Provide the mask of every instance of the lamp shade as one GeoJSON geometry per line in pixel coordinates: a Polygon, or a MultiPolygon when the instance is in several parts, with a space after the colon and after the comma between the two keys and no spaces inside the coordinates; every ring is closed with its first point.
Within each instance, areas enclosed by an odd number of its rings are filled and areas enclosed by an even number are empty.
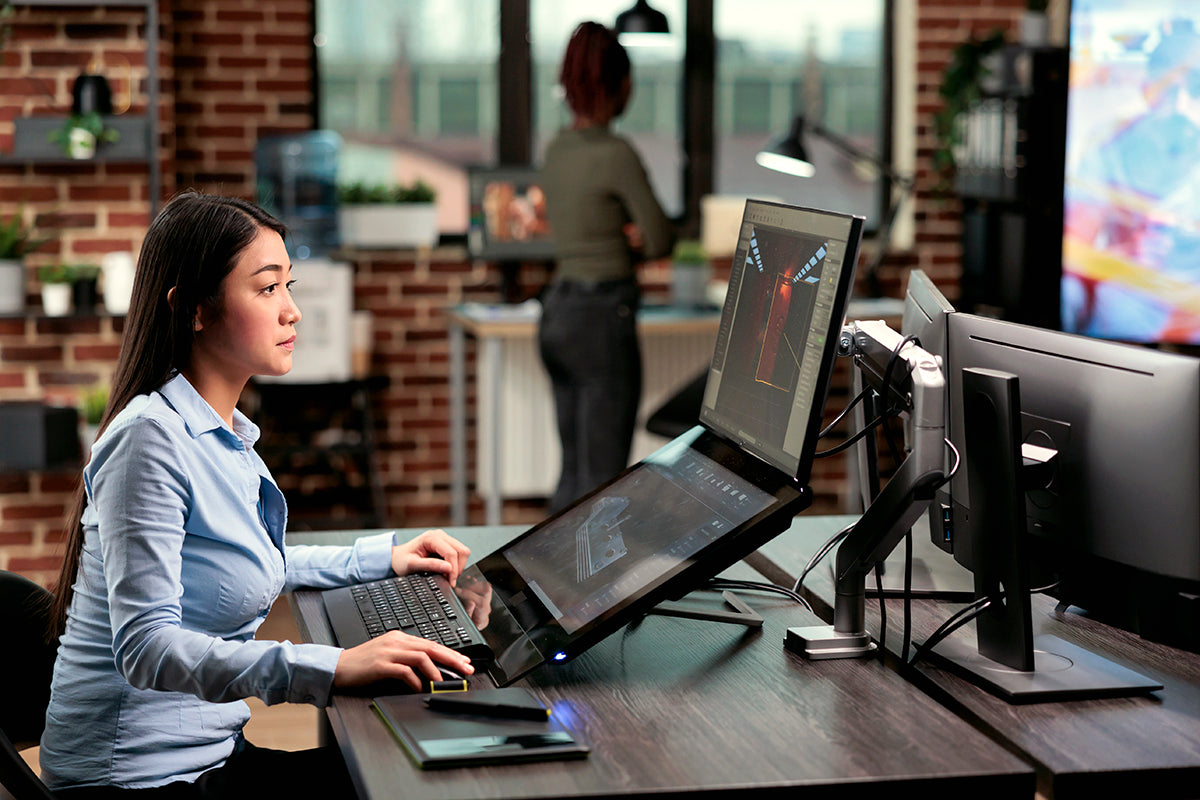
{"type": "Polygon", "coordinates": [[[771,144],[756,155],[755,159],[758,164],[769,169],[801,177],[812,177],[815,173],[815,168],[809,159],[804,143],[804,118],[797,115],[788,134],[771,144]]]}
{"type": "Polygon", "coordinates": [[[616,19],[615,29],[619,35],[632,34],[669,34],[669,27],[666,15],[650,6],[646,0],[636,0],[633,7],[619,14],[616,19]]]}

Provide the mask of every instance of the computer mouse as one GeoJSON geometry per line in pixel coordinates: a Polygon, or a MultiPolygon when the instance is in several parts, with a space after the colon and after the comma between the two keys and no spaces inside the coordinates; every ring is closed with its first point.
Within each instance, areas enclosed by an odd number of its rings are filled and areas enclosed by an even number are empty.
{"type": "Polygon", "coordinates": [[[467,691],[469,687],[466,678],[460,674],[448,668],[440,666],[438,668],[442,679],[435,681],[423,676],[422,681],[422,693],[458,692],[467,691]]]}

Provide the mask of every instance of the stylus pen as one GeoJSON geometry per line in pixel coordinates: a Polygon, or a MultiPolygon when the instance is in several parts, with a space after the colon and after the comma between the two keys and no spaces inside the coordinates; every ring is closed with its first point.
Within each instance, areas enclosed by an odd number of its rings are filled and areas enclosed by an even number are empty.
{"type": "Polygon", "coordinates": [[[443,712],[537,721],[546,721],[550,714],[548,709],[535,706],[500,703],[463,696],[430,695],[424,701],[429,709],[443,712]]]}

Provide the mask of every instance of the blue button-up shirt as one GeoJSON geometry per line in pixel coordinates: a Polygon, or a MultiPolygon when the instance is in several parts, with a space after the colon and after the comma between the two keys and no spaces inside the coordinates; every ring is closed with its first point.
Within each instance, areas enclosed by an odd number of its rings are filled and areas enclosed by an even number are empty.
{"type": "Polygon", "coordinates": [[[44,778],[51,788],[95,783],[141,788],[188,780],[224,762],[251,713],[242,698],[255,696],[266,702],[327,704],[340,648],[252,639],[279,593],[300,586],[323,588],[390,576],[393,533],[367,537],[350,547],[284,546],[287,504],[253,446],[260,431],[236,410],[232,431],[181,374],[155,392],[132,400],[96,443],[84,474],[88,502],[83,517],[85,539],[66,628],[58,653],[40,755],[44,778]]]}

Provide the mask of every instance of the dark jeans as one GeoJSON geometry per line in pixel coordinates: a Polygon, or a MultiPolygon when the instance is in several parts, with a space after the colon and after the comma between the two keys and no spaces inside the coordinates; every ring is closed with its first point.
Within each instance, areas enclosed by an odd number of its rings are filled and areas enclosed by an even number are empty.
{"type": "Polygon", "coordinates": [[[543,312],[538,332],[540,353],[551,380],[562,453],[562,469],[558,485],[549,505],[554,513],[594,487],[610,479],[627,466],[641,392],[641,360],[636,327],[636,313],[640,303],[640,291],[634,279],[593,284],[569,281],[552,283],[542,295],[543,312]]]}
{"type": "Polygon", "coordinates": [[[147,789],[126,789],[110,786],[100,786],[58,790],[54,796],[68,800],[225,800],[260,800],[265,797],[302,798],[353,798],[355,790],[337,747],[325,747],[291,752],[256,747],[243,739],[225,764],[202,774],[194,783],[180,782],[147,789]]]}

